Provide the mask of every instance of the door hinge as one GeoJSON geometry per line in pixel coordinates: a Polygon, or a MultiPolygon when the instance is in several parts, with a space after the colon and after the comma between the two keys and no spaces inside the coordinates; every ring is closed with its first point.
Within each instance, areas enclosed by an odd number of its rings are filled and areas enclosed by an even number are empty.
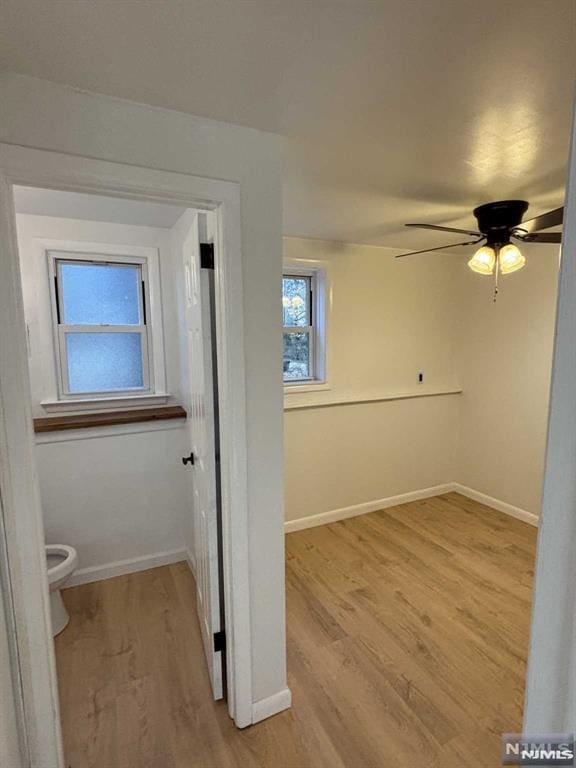
{"type": "Polygon", "coordinates": [[[192,451],[188,457],[182,457],[182,463],[185,465],[189,463],[189,464],[194,465],[195,463],[195,458],[193,453],[192,451]]]}
{"type": "Polygon", "coordinates": [[[214,633],[213,638],[214,648],[214,652],[219,652],[217,651],[225,652],[226,648],[226,635],[225,630],[221,630],[218,632],[214,633]]]}
{"type": "Polygon", "coordinates": [[[59,294],[59,284],[57,274],[54,277],[55,296],[55,300],[57,319],[57,323],[60,324],[61,322],[60,299],[59,294]]]}
{"type": "Polygon", "coordinates": [[[200,243],[200,264],[201,268],[206,269],[214,269],[214,248],[213,244],[209,243],[200,243]]]}

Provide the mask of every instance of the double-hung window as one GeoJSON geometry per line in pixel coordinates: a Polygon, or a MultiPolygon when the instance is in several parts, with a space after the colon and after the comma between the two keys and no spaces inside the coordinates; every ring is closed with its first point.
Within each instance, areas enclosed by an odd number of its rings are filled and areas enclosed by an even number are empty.
{"type": "Polygon", "coordinates": [[[282,307],[283,311],[283,376],[285,384],[316,383],[323,381],[325,376],[325,367],[324,274],[323,270],[290,269],[286,268],[283,275],[282,307]]]}
{"type": "Polygon", "coordinates": [[[66,399],[115,395],[145,394],[153,391],[151,356],[151,341],[148,322],[150,302],[146,259],[53,251],[49,253],[52,284],[52,300],[60,397],[66,399]]]}

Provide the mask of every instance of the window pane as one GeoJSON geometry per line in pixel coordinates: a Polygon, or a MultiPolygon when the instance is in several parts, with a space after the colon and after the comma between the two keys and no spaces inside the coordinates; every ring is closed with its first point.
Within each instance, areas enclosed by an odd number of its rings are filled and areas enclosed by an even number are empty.
{"type": "Polygon", "coordinates": [[[129,389],[136,389],[144,387],[142,360],[142,338],[140,333],[65,333],[68,367],[69,389],[71,393],[111,391],[129,389]]]}
{"type": "Polygon", "coordinates": [[[306,277],[293,277],[285,276],[283,279],[283,324],[286,326],[305,326],[310,325],[309,312],[310,279],[306,277]]]}
{"type": "Polygon", "coordinates": [[[64,324],[113,325],[140,325],[140,306],[141,272],[139,267],[81,263],[60,263],[62,306],[62,320],[64,324]]]}
{"type": "Polygon", "coordinates": [[[309,363],[310,339],[308,333],[284,333],[283,346],[283,368],[284,380],[291,380],[306,379],[311,377],[310,367],[309,363]]]}

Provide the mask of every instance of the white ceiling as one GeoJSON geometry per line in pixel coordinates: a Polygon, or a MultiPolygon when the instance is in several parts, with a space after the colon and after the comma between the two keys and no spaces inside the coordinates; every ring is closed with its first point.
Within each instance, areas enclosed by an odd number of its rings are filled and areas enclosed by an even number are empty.
{"type": "Polygon", "coordinates": [[[471,208],[483,202],[517,196],[530,201],[532,216],[562,203],[576,62],[576,1],[568,0],[256,0],[3,0],[0,10],[0,64],[2,68],[116,96],[281,133],[287,137],[285,167],[285,230],[287,234],[415,248],[451,242],[439,234],[403,231],[403,223],[413,220],[471,226],[471,208]]]}
{"type": "Polygon", "coordinates": [[[15,211],[20,214],[29,214],[94,221],[160,228],[170,228],[175,224],[186,209],[182,207],[166,204],[156,203],[65,191],[16,186],[14,190],[15,211]]]}

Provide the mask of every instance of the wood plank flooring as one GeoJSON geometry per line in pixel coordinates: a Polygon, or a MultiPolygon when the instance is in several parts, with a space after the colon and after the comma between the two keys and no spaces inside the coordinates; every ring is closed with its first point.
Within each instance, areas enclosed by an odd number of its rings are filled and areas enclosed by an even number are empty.
{"type": "Polygon", "coordinates": [[[295,700],[291,710],[240,732],[232,725],[223,703],[212,703],[195,611],[193,578],[184,563],[65,590],[64,597],[72,617],[69,627],[55,640],[67,765],[73,768],[488,768],[498,767],[500,733],[520,730],[536,529],[454,493],[287,535],[287,611],[289,683],[295,700]]]}

